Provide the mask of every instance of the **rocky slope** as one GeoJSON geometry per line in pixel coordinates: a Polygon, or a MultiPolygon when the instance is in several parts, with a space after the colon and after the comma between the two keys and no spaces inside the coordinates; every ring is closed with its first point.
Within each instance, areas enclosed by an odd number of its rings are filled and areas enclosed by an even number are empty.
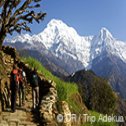
{"type": "MultiPolygon", "coordinates": [[[[67,116],[67,114],[71,114],[71,111],[67,102],[58,100],[58,96],[56,87],[56,83],[54,81],[45,79],[45,78],[42,74],[38,73],[39,77],[40,97],[39,107],[34,111],[30,111],[32,110],[32,90],[30,85],[32,70],[27,64],[21,61],[19,56],[14,48],[7,47],[3,47],[3,52],[1,52],[1,57],[0,63],[1,67],[5,68],[6,69],[1,69],[0,80],[0,126],[4,125],[8,126],[12,125],[27,126],[31,125],[32,126],[54,126],[61,125],[68,126],[77,125],[75,122],[73,125],[71,121],[67,122],[66,121],[65,119],[62,122],[58,122],[57,119],[57,115],[59,114],[63,114],[65,118],[69,118],[67,116]],[[10,96],[8,90],[9,92],[10,78],[10,73],[12,69],[14,62],[19,66],[21,65],[25,71],[27,76],[27,80],[28,84],[26,90],[26,102],[25,106],[21,108],[17,105],[17,109],[15,113],[11,113],[10,108],[10,96]],[[15,116],[19,115],[18,116],[18,117],[15,116]]],[[[78,101],[75,101],[82,105],[83,108],[84,106],[84,104],[78,101]]],[[[78,94],[77,98],[81,99],[80,95],[78,94]]],[[[77,122],[79,126],[79,124],[82,122],[77,122]]],[[[18,101],[17,99],[17,103],[18,105],[18,101]]]]}
{"type": "Polygon", "coordinates": [[[20,55],[20,56],[25,57],[29,57],[30,56],[40,61],[45,68],[46,68],[54,74],[52,75],[56,75],[57,77],[64,78],[64,76],[68,76],[69,75],[67,71],[65,71],[62,67],[58,66],[59,65],[54,62],[56,60],[59,62],[63,62],[61,60],[56,58],[55,60],[55,57],[52,55],[50,55],[46,56],[44,52],[42,53],[38,52],[40,51],[34,50],[20,49],[22,50],[18,50],[18,51],[20,55]],[[53,60],[52,58],[53,56],[53,60]]]}

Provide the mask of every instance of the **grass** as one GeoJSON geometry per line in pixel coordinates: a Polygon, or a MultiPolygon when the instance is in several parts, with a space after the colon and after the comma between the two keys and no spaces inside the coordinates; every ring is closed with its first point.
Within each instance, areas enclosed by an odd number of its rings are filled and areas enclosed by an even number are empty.
{"type": "Polygon", "coordinates": [[[31,57],[27,57],[29,58],[22,58],[22,61],[28,64],[31,69],[36,68],[38,72],[38,73],[42,73],[45,77],[45,78],[49,80],[53,80],[56,84],[56,86],[58,94],[58,100],[61,101],[65,101],[69,102],[70,106],[72,106],[73,109],[77,109],[78,108],[79,110],[79,105],[76,104],[70,99],[72,95],[78,93],[78,86],[74,83],[69,83],[65,82],[57,77],[53,75],[52,74],[52,73],[48,71],[45,67],[43,67],[41,63],[35,59],[31,57]]]}

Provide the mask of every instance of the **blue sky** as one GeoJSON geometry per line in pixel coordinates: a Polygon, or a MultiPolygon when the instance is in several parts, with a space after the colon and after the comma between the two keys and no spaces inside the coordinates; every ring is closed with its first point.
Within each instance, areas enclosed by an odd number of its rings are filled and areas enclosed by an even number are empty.
{"type": "Polygon", "coordinates": [[[32,34],[36,34],[42,31],[46,26],[50,20],[54,18],[57,19],[63,20],[65,23],[74,28],[75,28],[79,35],[85,35],[83,36],[90,35],[94,35],[98,34],[99,30],[103,27],[105,27],[112,33],[114,37],[126,41],[126,0],[42,0],[40,10],[41,10],[47,13],[47,15],[44,20],[44,21],[39,24],[35,23],[34,22],[31,26],[32,34]]]}

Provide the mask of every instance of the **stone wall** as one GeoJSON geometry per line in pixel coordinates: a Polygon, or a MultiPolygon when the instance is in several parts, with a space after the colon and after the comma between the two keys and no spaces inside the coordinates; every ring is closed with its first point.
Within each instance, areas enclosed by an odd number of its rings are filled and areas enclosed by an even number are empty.
{"type": "Polygon", "coordinates": [[[58,125],[63,126],[71,126],[72,125],[71,118],[71,114],[72,114],[69,108],[69,106],[67,102],[65,101],[59,101],[61,102],[57,102],[57,107],[58,113],[56,118],[58,125]]]}

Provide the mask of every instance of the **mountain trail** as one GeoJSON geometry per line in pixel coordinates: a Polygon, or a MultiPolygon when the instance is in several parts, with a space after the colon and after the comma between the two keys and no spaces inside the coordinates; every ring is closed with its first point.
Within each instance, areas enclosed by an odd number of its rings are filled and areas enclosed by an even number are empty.
{"type": "Polygon", "coordinates": [[[10,109],[7,110],[2,112],[0,118],[0,126],[37,126],[40,125],[34,122],[33,114],[31,112],[27,111],[24,109],[18,108],[15,113],[11,113],[10,109]]]}
{"type": "Polygon", "coordinates": [[[56,125],[54,120],[55,118],[55,114],[58,113],[55,107],[55,105],[57,101],[57,94],[56,85],[53,81],[45,79],[45,78],[42,74],[38,73],[39,81],[39,91],[40,89],[39,96],[39,104],[37,108],[36,109],[32,109],[32,88],[30,82],[31,82],[32,70],[27,64],[21,61],[15,49],[10,47],[3,47],[3,51],[1,54],[2,60],[0,60],[0,69],[1,67],[0,76],[0,126],[49,126],[53,125],[54,126],[56,125]],[[13,68],[14,61],[17,65],[21,65],[26,73],[27,82],[26,89],[26,99],[24,106],[20,107],[19,106],[19,97],[17,93],[16,108],[16,112],[12,113],[11,109],[10,108],[10,83],[10,74],[13,68]]]}

